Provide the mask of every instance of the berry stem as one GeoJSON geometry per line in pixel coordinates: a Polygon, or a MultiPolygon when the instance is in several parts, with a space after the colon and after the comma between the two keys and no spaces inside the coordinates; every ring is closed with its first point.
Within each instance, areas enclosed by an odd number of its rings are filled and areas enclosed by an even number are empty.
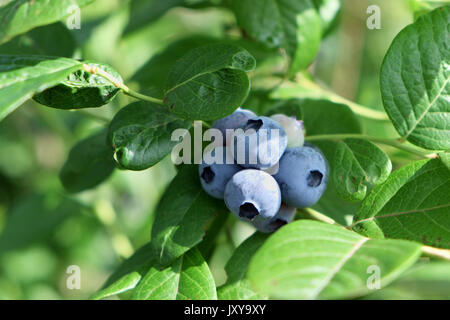
{"type": "Polygon", "coordinates": [[[319,221],[330,224],[341,226],[341,225],[331,218],[311,208],[304,208],[300,210],[299,209],[298,213],[300,217],[319,221]]]}
{"type": "Polygon", "coordinates": [[[429,246],[422,246],[422,251],[425,255],[434,257],[450,261],[450,250],[437,248],[429,246]]]}
{"type": "Polygon", "coordinates": [[[383,112],[368,108],[345,98],[327,89],[322,87],[313,81],[304,76],[299,74],[297,77],[296,82],[302,86],[309,89],[313,90],[318,93],[326,97],[330,100],[336,103],[340,103],[349,106],[352,111],[362,117],[375,120],[382,121],[389,121],[388,116],[383,112]]]}
{"type": "Polygon", "coordinates": [[[109,73],[96,66],[89,65],[84,63],[83,70],[92,74],[100,76],[109,81],[116,87],[122,90],[126,94],[137,99],[154,103],[161,105],[164,105],[164,101],[153,97],[141,94],[131,89],[113,76],[109,73]]]}
{"type": "Polygon", "coordinates": [[[435,154],[430,154],[415,147],[409,146],[401,142],[397,139],[392,139],[373,137],[361,134],[330,134],[326,135],[315,135],[307,137],[305,141],[314,141],[325,140],[338,141],[350,138],[362,139],[367,140],[372,142],[389,146],[399,149],[418,156],[424,158],[435,158],[438,156],[435,154]]]}

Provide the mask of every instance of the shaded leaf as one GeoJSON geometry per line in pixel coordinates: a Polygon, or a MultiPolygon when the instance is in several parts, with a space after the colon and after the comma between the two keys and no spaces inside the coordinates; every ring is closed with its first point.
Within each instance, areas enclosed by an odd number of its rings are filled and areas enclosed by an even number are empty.
{"type": "Polygon", "coordinates": [[[401,240],[372,240],[361,236],[344,228],[315,221],[301,220],[287,225],[271,236],[254,255],[249,265],[248,276],[252,285],[257,291],[278,299],[333,299],[354,298],[371,292],[367,284],[369,276],[368,269],[371,265],[378,267],[380,272],[380,286],[384,287],[397,277],[417,260],[421,253],[421,246],[415,243],[401,240]]]}
{"type": "Polygon", "coordinates": [[[180,142],[171,140],[172,134],[176,129],[189,129],[191,126],[191,122],[179,119],[165,108],[148,102],[135,102],[121,109],[116,115],[110,124],[108,138],[114,150],[116,160],[121,167],[131,170],[144,170],[156,164],[172,151],[173,147],[180,142]]]}
{"type": "Polygon", "coordinates": [[[399,134],[405,139],[418,146],[429,149],[450,149],[450,105],[448,99],[450,92],[450,51],[448,50],[450,43],[448,28],[450,21],[450,6],[444,6],[420,17],[416,22],[403,29],[395,38],[385,57],[381,69],[381,90],[384,107],[399,134]]]}
{"type": "Polygon", "coordinates": [[[71,58],[76,50],[76,43],[72,34],[63,23],[59,22],[53,24],[40,27],[31,30],[27,33],[17,37],[10,41],[0,46],[0,54],[32,55],[31,54],[37,55],[54,56],[71,58]],[[58,38],[58,42],[54,40],[58,38]]]}
{"type": "Polygon", "coordinates": [[[338,143],[334,159],[334,167],[333,174],[334,184],[340,196],[345,199],[351,201],[358,201],[363,200],[366,195],[367,188],[367,184],[377,185],[385,181],[391,172],[392,166],[390,159],[382,150],[369,141],[360,139],[346,139],[338,143]]]}
{"type": "Polygon", "coordinates": [[[147,26],[161,17],[170,9],[176,6],[182,5],[186,0],[166,0],[162,1],[158,0],[132,0],[130,3],[129,17],[130,16],[128,24],[124,32],[125,34],[133,32],[138,30],[143,27],[147,26]]]}
{"type": "Polygon", "coordinates": [[[115,168],[113,157],[113,153],[111,149],[107,144],[107,137],[106,130],[96,134],[79,142],[72,148],[66,161],[60,172],[60,179],[65,189],[71,192],[80,192],[92,188],[105,181],[111,175],[115,168]]]}
{"type": "Polygon", "coordinates": [[[216,290],[214,280],[206,262],[201,255],[197,248],[193,248],[175,261],[169,267],[163,268],[154,266],[149,269],[137,286],[133,294],[132,299],[143,300],[209,300],[217,299],[216,290]]]}
{"type": "Polygon", "coordinates": [[[43,240],[52,235],[56,230],[58,226],[70,216],[83,213],[86,209],[79,203],[56,194],[49,193],[45,195],[36,194],[21,199],[13,206],[8,214],[8,218],[0,236],[0,251],[13,250],[23,248],[43,240]]]}
{"type": "Polygon", "coordinates": [[[450,248],[450,191],[450,170],[438,159],[433,159],[414,162],[393,172],[386,182],[376,187],[362,203],[361,208],[354,217],[353,226],[354,230],[367,236],[377,238],[383,237],[412,240],[436,247],[450,248]]]}
{"type": "Polygon", "coordinates": [[[230,114],[243,103],[248,94],[250,87],[249,79],[246,73],[253,70],[256,64],[255,60],[246,50],[234,45],[226,44],[211,44],[194,49],[188,53],[174,65],[168,76],[165,95],[165,103],[172,112],[183,118],[193,120],[214,120],[230,114]]]}
{"type": "Polygon", "coordinates": [[[0,33],[0,44],[10,40],[17,35],[39,26],[50,24],[61,20],[72,15],[76,9],[79,9],[95,0],[60,0],[56,1],[40,0],[27,1],[21,0],[7,0],[0,3],[0,22],[1,26],[0,33]]]}
{"type": "Polygon", "coordinates": [[[202,241],[208,226],[213,220],[215,216],[228,213],[222,201],[218,200],[211,197],[202,190],[199,179],[197,166],[193,165],[184,165],[169,186],[157,207],[155,220],[152,229],[152,242],[162,265],[167,265],[202,241]]]}

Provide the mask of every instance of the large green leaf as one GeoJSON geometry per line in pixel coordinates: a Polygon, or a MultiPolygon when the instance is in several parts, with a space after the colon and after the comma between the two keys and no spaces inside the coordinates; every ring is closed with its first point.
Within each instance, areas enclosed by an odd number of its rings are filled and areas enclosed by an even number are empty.
{"type": "Polygon", "coordinates": [[[222,201],[213,198],[208,195],[202,190],[199,179],[197,166],[193,165],[183,165],[179,172],[166,191],[156,210],[156,215],[154,223],[152,227],[152,242],[162,265],[166,265],[174,260],[202,241],[207,227],[213,220],[215,216],[222,214],[226,214],[227,211],[222,201]]]}
{"type": "Polygon", "coordinates": [[[171,137],[174,130],[183,128],[188,130],[191,126],[191,122],[182,120],[171,113],[165,108],[151,103],[143,102],[135,102],[125,107],[118,112],[112,121],[109,128],[109,140],[115,152],[115,156],[116,160],[121,167],[131,170],[144,170],[154,165],[163,159],[166,155],[170,153],[175,145],[179,143],[178,141],[172,141],[171,137]]]}
{"type": "Polygon", "coordinates": [[[31,1],[23,0],[2,0],[0,3],[0,44],[9,40],[17,35],[25,32],[36,27],[56,22],[73,14],[73,8],[80,8],[94,1],[95,0],[60,0],[51,2],[47,0],[35,0],[31,1]]]}
{"type": "Polygon", "coordinates": [[[43,240],[52,235],[60,224],[68,218],[74,215],[84,213],[86,208],[79,203],[57,194],[49,193],[44,195],[36,194],[22,198],[13,206],[8,214],[8,218],[0,236],[0,251],[19,249],[36,243],[43,240]]]}
{"type": "Polygon", "coordinates": [[[412,240],[436,247],[450,248],[450,170],[438,159],[433,159],[414,162],[393,172],[386,182],[376,187],[363,202],[360,209],[354,217],[353,229],[369,237],[383,237],[412,240]]]}
{"type": "Polygon", "coordinates": [[[71,74],[76,71],[82,68],[82,63],[73,59],[35,56],[22,56],[0,55],[0,121],[13,111],[23,103],[34,95],[58,84],[71,74]]]}
{"type": "Polygon", "coordinates": [[[138,250],[129,258],[122,263],[108,279],[101,289],[90,297],[90,299],[97,300],[106,298],[112,296],[134,289],[150,267],[155,264],[155,257],[152,245],[149,243],[138,250]]]}
{"type": "Polygon", "coordinates": [[[68,109],[91,108],[100,107],[108,103],[113,100],[120,90],[116,85],[123,82],[122,78],[113,68],[108,65],[94,63],[96,62],[86,61],[85,64],[92,68],[97,68],[109,74],[117,84],[112,83],[103,77],[85,70],[78,70],[70,75],[55,87],[46,90],[34,96],[34,100],[41,104],[54,108],[61,109],[68,109]]]}
{"type": "Polygon", "coordinates": [[[249,265],[248,276],[252,285],[257,291],[275,298],[298,299],[334,299],[353,298],[369,293],[368,282],[370,274],[367,269],[372,266],[378,267],[380,272],[380,286],[384,287],[408,268],[417,260],[421,253],[421,246],[415,243],[401,240],[371,240],[338,226],[307,220],[301,220],[292,223],[282,228],[271,236],[254,255],[249,265]]]}
{"type": "Polygon", "coordinates": [[[381,92],[385,109],[400,135],[412,143],[427,149],[450,149],[450,105],[448,98],[450,91],[450,52],[449,48],[450,42],[448,27],[450,23],[450,6],[445,6],[422,16],[414,23],[408,26],[397,35],[387,53],[381,68],[381,92]]]}
{"type": "Polygon", "coordinates": [[[243,300],[260,299],[264,297],[254,292],[250,286],[249,282],[245,277],[250,261],[253,255],[260,247],[269,236],[266,234],[256,232],[242,243],[234,252],[232,256],[226,264],[225,269],[228,277],[226,283],[218,289],[218,296],[220,300],[243,300]]]}
{"type": "Polygon", "coordinates": [[[248,94],[250,87],[250,83],[246,72],[254,70],[256,63],[254,58],[245,49],[231,44],[211,44],[194,49],[188,53],[174,65],[168,76],[165,95],[165,103],[172,112],[183,118],[193,120],[214,120],[230,114],[243,103],[248,94]]]}
{"type": "Polygon", "coordinates": [[[317,53],[320,43],[322,32],[322,24],[321,19],[314,6],[310,0],[241,0],[232,2],[234,11],[239,25],[252,37],[258,41],[263,43],[269,47],[284,48],[291,59],[291,74],[295,74],[298,71],[307,67],[314,59],[317,53]]]}
{"type": "Polygon", "coordinates": [[[96,134],[79,142],[71,150],[67,160],[61,170],[60,175],[60,179],[64,187],[71,192],[80,192],[94,187],[106,180],[112,173],[115,167],[112,150],[107,144],[107,138],[106,129],[96,134]]]}
{"type": "Polygon", "coordinates": [[[449,300],[450,298],[450,262],[439,262],[420,263],[404,273],[395,281],[392,284],[381,290],[378,290],[364,298],[366,299],[399,300],[405,299],[412,300],[436,299],[449,300]]]}
{"type": "Polygon", "coordinates": [[[334,184],[340,196],[349,201],[358,201],[363,200],[366,195],[367,188],[367,184],[377,185],[385,181],[391,172],[392,166],[390,159],[384,152],[372,143],[366,140],[358,139],[346,139],[338,143],[334,159],[334,167],[333,174],[334,184]]]}
{"type": "Polygon", "coordinates": [[[193,248],[175,261],[169,266],[165,268],[154,266],[150,268],[134,290],[132,298],[140,300],[212,300],[217,299],[216,289],[214,280],[206,262],[201,255],[197,248],[193,248]]]}

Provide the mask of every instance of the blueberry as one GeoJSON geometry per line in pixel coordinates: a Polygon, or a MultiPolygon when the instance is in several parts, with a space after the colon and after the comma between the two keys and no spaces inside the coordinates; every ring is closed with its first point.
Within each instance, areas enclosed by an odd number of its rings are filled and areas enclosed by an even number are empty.
{"type": "Polygon", "coordinates": [[[213,122],[212,127],[213,128],[220,130],[224,138],[224,145],[229,145],[230,141],[231,141],[232,131],[227,132],[227,129],[233,130],[243,125],[247,121],[257,116],[252,112],[252,111],[240,108],[238,108],[234,113],[224,118],[217,120],[213,122]]]}
{"type": "Polygon", "coordinates": [[[232,153],[238,164],[246,168],[267,169],[277,164],[284,152],[287,146],[287,138],[286,133],[280,124],[274,120],[267,117],[257,117],[247,121],[242,127],[235,131],[233,138],[232,153]]]}
{"type": "Polygon", "coordinates": [[[225,190],[225,203],[231,212],[241,219],[249,221],[267,220],[275,216],[279,209],[281,204],[281,194],[278,184],[272,176],[262,171],[251,169],[246,169],[235,174],[228,183],[225,190]]]}
{"type": "Polygon", "coordinates": [[[294,117],[289,117],[283,114],[276,114],[271,116],[272,119],[278,122],[282,126],[286,133],[288,138],[288,147],[300,147],[304,145],[304,140],[303,121],[298,120],[294,117]]]}
{"type": "Polygon", "coordinates": [[[218,199],[223,199],[226,185],[233,175],[243,168],[233,163],[234,159],[230,156],[226,147],[221,146],[215,148],[203,158],[202,164],[199,165],[199,173],[201,184],[206,193],[218,199]],[[219,158],[215,162],[213,157],[219,158]]]}
{"type": "Polygon", "coordinates": [[[279,166],[279,171],[274,176],[280,186],[283,202],[292,207],[301,208],[312,206],[320,199],[326,188],[329,168],[326,159],[319,149],[313,146],[307,145],[303,147],[288,148],[280,161],[279,166]]]}
{"type": "Polygon", "coordinates": [[[277,214],[273,218],[265,220],[253,221],[251,222],[256,229],[261,232],[265,233],[269,233],[273,232],[277,230],[283,226],[291,222],[294,218],[296,212],[296,208],[291,207],[284,204],[282,204],[277,214]]]}

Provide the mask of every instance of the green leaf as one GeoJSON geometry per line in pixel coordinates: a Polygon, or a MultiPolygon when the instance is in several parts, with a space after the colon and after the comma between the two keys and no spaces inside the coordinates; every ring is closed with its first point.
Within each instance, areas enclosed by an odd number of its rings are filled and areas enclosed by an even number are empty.
{"type": "Polygon", "coordinates": [[[162,1],[158,0],[132,0],[130,4],[130,10],[129,14],[130,16],[128,24],[124,32],[125,34],[133,32],[138,30],[143,27],[147,26],[161,17],[170,9],[176,6],[181,6],[186,0],[166,0],[162,1]]]}
{"type": "Polygon", "coordinates": [[[64,58],[56,58],[40,56],[24,56],[0,55],[0,121],[13,111],[32,96],[56,85],[65,79],[74,72],[82,68],[82,63],[75,60],[64,58]]]}
{"type": "Polygon", "coordinates": [[[71,58],[76,50],[76,43],[74,37],[64,24],[60,22],[40,27],[31,30],[27,33],[17,37],[10,41],[0,46],[0,54],[32,55],[37,55],[54,56],[71,58]],[[54,40],[58,38],[58,42],[54,40]]]}
{"type": "Polygon", "coordinates": [[[370,237],[383,237],[412,240],[436,247],[450,248],[450,221],[449,217],[450,211],[450,170],[438,159],[433,159],[414,162],[393,172],[386,182],[376,187],[362,203],[361,208],[354,217],[353,226],[354,230],[370,237]]]}
{"type": "Polygon", "coordinates": [[[386,55],[381,68],[381,90],[384,107],[399,134],[410,142],[423,148],[440,150],[450,149],[450,128],[448,124],[450,115],[450,106],[448,99],[450,92],[450,59],[448,26],[450,22],[450,6],[445,6],[420,17],[416,22],[403,29],[394,40],[386,55]]]}
{"type": "Polygon", "coordinates": [[[333,178],[336,189],[342,198],[351,201],[360,201],[365,198],[367,190],[367,184],[377,185],[385,181],[391,172],[392,166],[390,159],[384,152],[372,143],[366,140],[358,139],[346,139],[338,143],[334,159],[334,163],[333,178]]]}
{"type": "MultiPolygon", "coordinates": [[[[361,125],[358,119],[347,105],[334,103],[328,100],[324,100],[306,99],[302,100],[296,99],[285,100],[287,101],[270,112],[277,113],[283,113],[289,116],[295,116],[299,119],[303,119],[306,132],[307,138],[317,135],[332,134],[357,134],[362,132],[361,125]]],[[[343,225],[347,225],[351,223],[351,218],[358,209],[358,204],[348,202],[343,200],[338,194],[334,179],[329,179],[327,188],[324,194],[318,203],[312,207],[321,213],[326,215],[343,225]]],[[[334,175],[334,158],[336,151],[337,143],[332,141],[314,141],[313,144],[319,147],[324,154],[330,165],[330,176],[334,175]]]]}
{"type": "Polygon", "coordinates": [[[331,30],[337,19],[341,8],[341,4],[339,0],[312,0],[315,6],[318,11],[322,21],[323,27],[323,33],[327,33],[331,30]]]}
{"type": "Polygon", "coordinates": [[[196,48],[218,40],[211,37],[201,36],[193,36],[176,41],[167,46],[164,50],[154,56],[134,74],[131,80],[139,82],[141,88],[146,90],[150,94],[160,98],[164,98],[165,86],[165,81],[171,69],[176,63],[179,60],[188,52],[196,48]]]}
{"type": "Polygon", "coordinates": [[[152,242],[162,265],[167,265],[202,241],[206,230],[209,224],[213,221],[215,216],[228,213],[222,201],[218,200],[211,197],[204,192],[201,187],[198,175],[198,168],[194,165],[184,165],[169,186],[157,207],[155,220],[152,229],[152,242]]]}
{"type": "Polygon", "coordinates": [[[109,278],[100,290],[90,297],[90,299],[95,300],[103,299],[115,295],[134,289],[146,272],[155,262],[153,248],[150,243],[137,250],[130,258],[129,258],[123,262],[109,278]]]}
{"type": "Polygon", "coordinates": [[[151,267],[140,282],[133,293],[132,299],[143,300],[213,300],[217,299],[216,290],[214,280],[206,262],[201,255],[197,248],[193,248],[175,261],[173,264],[165,268],[151,267]]]}
{"type": "Polygon", "coordinates": [[[222,230],[226,224],[227,219],[231,217],[229,216],[231,215],[221,214],[216,216],[206,232],[204,237],[201,243],[197,247],[202,255],[206,261],[209,261],[211,257],[214,253],[214,251],[218,242],[222,230]]]}
{"type": "Polygon", "coordinates": [[[277,299],[337,299],[352,298],[367,294],[370,290],[367,285],[368,279],[371,275],[368,271],[370,266],[377,266],[380,271],[380,286],[384,287],[397,277],[417,260],[421,253],[421,246],[415,243],[401,240],[372,240],[361,236],[344,228],[308,220],[300,220],[287,225],[272,235],[262,246],[252,258],[247,275],[252,285],[257,291],[277,299]]]}
{"type": "Polygon", "coordinates": [[[246,72],[252,71],[256,64],[255,60],[246,50],[234,45],[226,44],[211,44],[194,49],[177,62],[168,75],[165,96],[165,103],[172,112],[183,118],[191,120],[215,120],[230,114],[243,103],[249,92],[250,83],[246,72]]]}
{"type": "Polygon", "coordinates": [[[248,281],[245,277],[250,261],[253,255],[261,246],[268,237],[267,234],[256,232],[242,243],[234,252],[232,256],[226,264],[225,268],[228,278],[226,283],[218,289],[218,296],[220,300],[252,300],[265,298],[263,296],[258,294],[253,291],[248,281]]]}
{"type": "Polygon", "coordinates": [[[13,206],[8,214],[8,218],[0,236],[0,252],[10,250],[20,249],[36,243],[45,239],[55,232],[58,226],[69,217],[73,215],[83,213],[86,209],[79,203],[57,194],[49,193],[43,195],[36,194],[23,198],[13,206]]]}
{"type": "Polygon", "coordinates": [[[191,122],[185,121],[168,112],[166,108],[147,102],[135,102],[125,107],[118,112],[110,124],[108,138],[114,150],[116,160],[121,167],[131,170],[144,170],[154,165],[160,161],[171,152],[173,148],[180,141],[171,141],[172,132],[177,129],[189,129],[191,126],[191,122]]]}
{"type": "Polygon", "coordinates": [[[400,299],[417,300],[433,299],[434,300],[440,299],[449,300],[450,298],[450,262],[429,262],[418,264],[403,274],[395,281],[390,285],[367,296],[366,299],[371,299],[396,300],[400,299]]]}
{"type": "MultiPolygon", "coordinates": [[[[117,86],[99,75],[93,74],[84,70],[78,70],[71,74],[58,85],[34,96],[34,100],[41,104],[54,108],[61,109],[68,109],[91,108],[100,107],[108,103],[113,100],[120,90],[117,86]]],[[[107,65],[87,61],[84,63],[90,67],[102,69],[114,78],[117,83],[123,83],[121,76],[111,67],[107,65]]]]}
{"type": "Polygon", "coordinates": [[[61,0],[49,2],[48,0],[35,0],[31,1],[17,0],[5,0],[0,3],[0,22],[1,26],[0,33],[0,44],[10,40],[17,35],[39,26],[50,24],[66,18],[73,14],[73,9],[78,7],[78,9],[94,1],[92,0],[61,0]]]}
{"type": "Polygon", "coordinates": [[[314,60],[319,48],[322,32],[322,22],[314,6],[310,0],[241,0],[232,2],[233,10],[235,14],[239,25],[253,38],[271,48],[284,48],[291,59],[291,75],[295,74],[298,70],[304,69],[314,60]]]}
{"type": "Polygon", "coordinates": [[[442,152],[438,154],[440,159],[445,166],[450,170],[450,152],[442,152]]]}
{"type": "Polygon", "coordinates": [[[94,187],[106,180],[112,173],[115,168],[112,149],[107,144],[107,138],[106,129],[94,135],[79,142],[72,148],[66,161],[60,172],[60,179],[65,189],[71,192],[80,192],[94,187]]]}

